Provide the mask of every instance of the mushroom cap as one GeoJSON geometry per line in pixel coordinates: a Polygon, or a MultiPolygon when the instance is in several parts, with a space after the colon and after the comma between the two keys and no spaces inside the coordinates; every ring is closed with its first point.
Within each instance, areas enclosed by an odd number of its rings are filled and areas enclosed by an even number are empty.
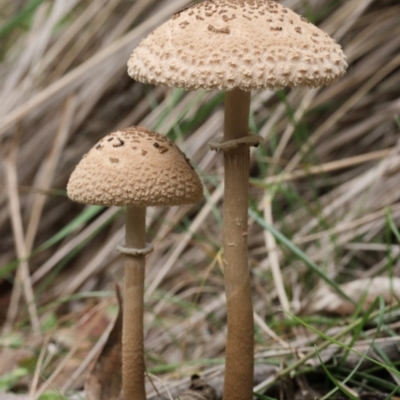
{"type": "Polygon", "coordinates": [[[71,175],[67,187],[67,194],[74,201],[87,204],[110,206],[136,206],[141,207],[163,205],[177,205],[194,203],[200,200],[203,194],[202,184],[197,174],[181,150],[166,137],[142,127],[132,127],[111,133],[102,139],[84,156],[71,175]]]}
{"type": "Polygon", "coordinates": [[[204,0],[177,13],[168,21],[156,29],[145,38],[134,51],[128,63],[128,74],[134,79],[143,83],[179,87],[189,90],[206,89],[232,90],[236,88],[246,91],[264,88],[274,89],[289,86],[302,86],[315,87],[329,84],[335,81],[345,73],[347,67],[346,58],[338,44],[324,32],[293,11],[272,0],[204,0]]]}

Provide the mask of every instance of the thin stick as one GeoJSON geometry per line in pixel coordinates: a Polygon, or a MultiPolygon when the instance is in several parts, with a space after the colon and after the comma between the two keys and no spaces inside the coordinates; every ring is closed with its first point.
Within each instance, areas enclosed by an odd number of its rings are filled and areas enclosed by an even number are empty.
{"type": "Polygon", "coordinates": [[[78,367],[64,384],[60,390],[60,393],[63,394],[69,389],[78,378],[82,376],[88,368],[90,364],[101,351],[104,347],[114,326],[115,322],[112,320],[102,334],[85,358],[78,367]]]}
{"type": "Polygon", "coordinates": [[[73,346],[71,347],[69,351],[55,368],[51,374],[43,383],[36,392],[33,400],[37,400],[47,389],[53,387],[54,381],[66,367],[74,355],[79,350],[92,329],[98,324],[101,318],[104,318],[107,309],[111,303],[112,299],[108,299],[94,307],[81,318],[80,321],[76,322],[76,326],[83,326],[83,330],[78,332],[73,346]],[[88,324],[85,324],[86,320],[93,318],[88,324]]]}
{"type": "Polygon", "coordinates": [[[41,349],[38,360],[35,367],[35,370],[32,382],[29,393],[29,398],[34,398],[36,389],[41,375],[41,371],[43,364],[44,359],[50,339],[51,338],[48,334],[45,338],[43,343],[41,349]]]}
{"type": "MultiPolygon", "coordinates": [[[[76,101],[76,97],[72,96],[66,100],[61,121],[60,127],[54,140],[53,146],[47,159],[43,162],[42,167],[38,174],[39,176],[37,184],[42,190],[47,191],[49,190],[53,181],[57,167],[59,161],[71,128],[76,101]]],[[[46,195],[39,193],[35,195],[35,196],[29,221],[25,241],[28,254],[32,250],[42,214],[47,197],[46,195]]]]}
{"type": "MultiPolygon", "coordinates": [[[[113,217],[119,212],[119,208],[115,207],[111,207],[104,212],[81,232],[76,236],[72,238],[69,242],[67,242],[61,247],[43,264],[33,273],[31,279],[34,284],[44,277],[47,274],[69,253],[78,246],[85,241],[104,224],[113,217]]],[[[118,236],[116,240],[120,240],[118,236]]]]}
{"type": "MultiPolygon", "coordinates": [[[[275,238],[268,230],[264,230],[264,234],[267,247],[268,251],[268,258],[271,269],[275,287],[277,291],[279,300],[284,312],[290,311],[290,304],[287,296],[279,263],[279,259],[277,251],[277,246],[275,238]]],[[[267,194],[264,198],[263,204],[264,206],[264,218],[267,223],[271,225],[273,224],[272,207],[272,200],[271,195],[267,194]]]]}
{"type": "MultiPolygon", "coordinates": [[[[16,274],[16,282],[20,282],[22,286],[27,305],[32,327],[35,333],[40,333],[40,324],[36,307],[32,285],[30,277],[29,264],[25,261],[28,255],[24,239],[23,227],[19,197],[17,188],[18,182],[16,167],[16,156],[14,148],[11,152],[9,157],[4,162],[4,166],[6,175],[7,189],[9,200],[10,215],[17,256],[21,261],[16,274]]],[[[10,328],[15,320],[18,310],[19,294],[19,283],[14,288],[7,317],[6,329],[10,328]]]]}
{"type": "Polygon", "coordinates": [[[314,145],[320,140],[330,127],[334,126],[338,121],[358,103],[363,96],[395,69],[400,65],[400,56],[395,57],[375,74],[362,86],[334,113],[323,123],[319,127],[302,147],[298,153],[291,159],[284,172],[292,172],[296,166],[301,160],[302,156],[314,145]]]}
{"type": "Polygon", "coordinates": [[[86,76],[108,58],[122,51],[129,54],[136,41],[145,34],[159,24],[159,20],[173,13],[178,9],[186,4],[186,0],[176,0],[162,9],[159,13],[151,17],[145,22],[105,48],[70,72],[44,89],[34,96],[7,114],[2,120],[0,124],[0,137],[2,137],[7,130],[36,108],[57,97],[61,91],[65,91],[64,94],[71,93],[81,82],[82,78],[86,76]]]}
{"type": "Polygon", "coordinates": [[[197,215],[186,232],[184,233],[179,242],[174,248],[171,254],[160,269],[155,276],[148,275],[151,279],[151,284],[149,278],[149,284],[145,294],[146,299],[152,295],[160,283],[170,270],[174,266],[184,250],[192,239],[194,233],[198,231],[201,225],[212,210],[214,204],[216,204],[221,197],[223,192],[221,186],[218,186],[211,197],[211,201],[206,203],[197,215]]]}
{"type": "MultiPolygon", "coordinates": [[[[389,148],[375,151],[330,162],[319,165],[305,167],[302,169],[296,170],[290,173],[284,173],[266,178],[262,184],[253,183],[254,186],[267,187],[274,183],[281,183],[312,175],[316,175],[338,170],[384,158],[393,153],[394,148],[389,148]]],[[[272,160],[268,162],[277,162],[272,160]]]]}

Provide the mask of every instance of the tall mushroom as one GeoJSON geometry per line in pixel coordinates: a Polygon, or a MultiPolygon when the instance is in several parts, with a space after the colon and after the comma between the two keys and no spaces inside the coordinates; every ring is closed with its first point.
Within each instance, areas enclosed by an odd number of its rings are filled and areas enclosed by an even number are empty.
{"type": "Polygon", "coordinates": [[[224,270],[227,304],[228,332],[226,348],[226,367],[224,389],[224,400],[248,400],[252,398],[253,375],[253,319],[247,249],[249,146],[259,144],[259,137],[248,134],[248,125],[251,90],[266,88],[273,89],[289,86],[302,86],[315,87],[332,83],[345,73],[347,66],[341,47],[324,32],[291,10],[271,0],[203,0],[177,13],[171,19],[151,33],[134,51],[128,63],[128,73],[134,79],[144,83],[180,87],[190,91],[200,88],[226,90],[224,131],[223,142],[213,142],[211,148],[224,151],[225,182],[223,225],[224,270]]]}
{"type": "Polygon", "coordinates": [[[78,203],[109,206],[126,206],[126,233],[125,244],[118,245],[118,250],[126,256],[123,325],[123,387],[125,399],[134,400],[145,400],[144,367],[143,311],[143,302],[145,270],[145,257],[152,249],[152,245],[146,244],[145,233],[146,206],[168,206],[195,203],[201,199],[203,192],[202,185],[198,176],[183,153],[171,141],[159,134],[142,127],[132,127],[112,133],[102,139],[85,155],[72,174],[67,187],[68,196],[78,203]]]}

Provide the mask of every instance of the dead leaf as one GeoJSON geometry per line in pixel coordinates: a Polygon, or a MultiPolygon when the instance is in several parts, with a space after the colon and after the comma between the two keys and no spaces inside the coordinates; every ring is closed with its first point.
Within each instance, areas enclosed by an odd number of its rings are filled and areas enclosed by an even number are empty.
{"type": "Polygon", "coordinates": [[[216,393],[214,388],[208,384],[205,380],[201,379],[199,375],[193,375],[191,378],[191,383],[188,390],[186,390],[178,396],[179,400],[216,400],[216,393]]]}
{"type": "MultiPolygon", "coordinates": [[[[342,291],[357,303],[361,302],[363,311],[368,309],[378,296],[382,296],[386,304],[398,301],[398,297],[400,293],[400,278],[395,277],[391,278],[387,277],[377,277],[373,278],[360,279],[340,285],[342,291]]],[[[305,303],[303,310],[306,314],[313,314],[321,312],[338,314],[343,315],[350,315],[354,313],[356,306],[345,299],[325,285],[319,288],[305,303]]]]}
{"type": "Polygon", "coordinates": [[[122,386],[122,303],[120,291],[118,286],[116,286],[116,291],[119,307],[118,315],[104,347],[95,362],[89,373],[85,386],[85,398],[88,400],[119,400],[121,395],[122,386]]]}
{"type": "Polygon", "coordinates": [[[0,376],[3,376],[11,372],[18,367],[25,361],[28,361],[34,359],[35,355],[33,348],[15,348],[17,349],[9,348],[4,348],[0,353],[0,376]]]}

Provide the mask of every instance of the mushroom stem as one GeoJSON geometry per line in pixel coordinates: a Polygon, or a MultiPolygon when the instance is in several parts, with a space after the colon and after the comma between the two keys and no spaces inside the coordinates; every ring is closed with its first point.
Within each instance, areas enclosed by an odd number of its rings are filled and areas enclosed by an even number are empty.
{"type": "MultiPolygon", "coordinates": [[[[125,279],[123,323],[123,368],[123,384],[124,398],[128,400],[146,400],[144,373],[145,369],[144,358],[143,314],[144,310],[144,290],[145,268],[145,255],[126,255],[125,264],[125,279]]],[[[128,248],[134,248],[141,249],[145,247],[146,224],[145,226],[146,207],[127,207],[126,212],[126,237],[125,246],[128,248]]]]}
{"type": "MultiPolygon", "coordinates": [[[[223,396],[224,400],[251,400],[253,396],[254,339],[253,313],[248,262],[248,197],[249,175],[249,148],[246,144],[224,152],[225,180],[224,206],[223,217],[223,249],[224,273],[227,307],[227,333],[225,379],[223,396]]],[[[225,104],[224,141],[238,139],[248,135],[248,125],[251,96],[250,92],[245,92],[237,89],[226,93],[225,104]]]]}

